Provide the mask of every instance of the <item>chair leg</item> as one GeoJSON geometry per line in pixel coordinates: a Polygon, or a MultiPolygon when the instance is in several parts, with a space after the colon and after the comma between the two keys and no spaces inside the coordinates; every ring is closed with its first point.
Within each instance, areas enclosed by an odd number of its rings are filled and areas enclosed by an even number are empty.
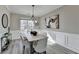
{"type": "Polygon", "coordinates": [[[23,47],[23,55],[25,51],[25,44],[23,47]]]}
{"type": "Polygon", "coordinates": [[[46,51],[42,52],[45,54],[46,54],[46,51]]]}

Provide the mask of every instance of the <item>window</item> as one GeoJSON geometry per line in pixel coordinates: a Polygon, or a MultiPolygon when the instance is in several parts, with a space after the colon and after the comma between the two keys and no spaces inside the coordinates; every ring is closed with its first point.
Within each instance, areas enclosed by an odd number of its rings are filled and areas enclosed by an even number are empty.
{"type": "Polygon", "coordinates": [[[28,29],[32,29],[34,26],[34,21],[30,20],[20,20],[20,29],[23,30],[28,29]]]}

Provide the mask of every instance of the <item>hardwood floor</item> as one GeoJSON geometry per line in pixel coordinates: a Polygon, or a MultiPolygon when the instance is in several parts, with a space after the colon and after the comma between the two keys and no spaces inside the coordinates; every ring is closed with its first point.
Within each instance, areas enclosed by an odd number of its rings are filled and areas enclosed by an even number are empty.
{"type": "Polygon", "coordinates": [[[47,48],[47,54],[77,54],[77,53],[70,50],[57,44],[52,44],[54,45],[48,45],[47,48]]]}
{"type": "MultiPolygon", "coordinates": [[[[47,51],[46,49],[47,54],[76,54],[76,53],[70,50],[59,45],[55,43],[53,44],[49,44],[49,41],[47,45],[47,51]]],[[[3,54],[23,54],[23,45],[22,41],[18,39],[19,40],[13,40],[7,50],[2,53],[3,54]]],[[[24,54],[28,54],[29,49],[27,49],[24,53],[24,54]]]]}
{"type": "Polygon", "coordinates": [[[58,44],[53,40],[50,38],[48,39],[47,48],[47,54],[77,54],[77,53],[70,50],[58,44]]]}
{"type": "Polygon", "coordinates": [[[19,40],[13,40],[6,51],[3,52],[3,54],[22,54],[23,50],[21,49],[23,48],[22,45],[22,41],[18,39],[19,40]]]}

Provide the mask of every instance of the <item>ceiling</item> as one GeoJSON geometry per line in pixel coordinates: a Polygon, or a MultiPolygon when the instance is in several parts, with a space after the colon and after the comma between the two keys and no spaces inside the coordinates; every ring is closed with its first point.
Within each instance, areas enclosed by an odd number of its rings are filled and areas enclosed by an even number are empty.
{"type": "MultiPolygon", "coordinates": [[[[21,14],[31,16],[32,14],[32,5],[9,5],[8,8],[11,13],[21,14]]],[[[63,5],[35,5],[34,10],[35,11],[34,14],[35,16],[40,17],[50,12],[51,12],[56,9],[62,6],[63,5]]]]}

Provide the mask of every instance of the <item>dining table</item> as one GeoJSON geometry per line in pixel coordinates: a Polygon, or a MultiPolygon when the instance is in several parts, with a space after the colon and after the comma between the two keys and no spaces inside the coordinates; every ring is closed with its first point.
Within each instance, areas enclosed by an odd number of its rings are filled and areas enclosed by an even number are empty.
{"type": "Polygon", "coordinates": [[[36,36],[33,35],[29,33],[24,32],[24,36],[25,35],[27,39],[30,44],[30,54],[33,54],[34,53],[33,42],[38,41],[48,36],[44,35],[45,34],[47,33],[40,34],[42,33],[39,34],[38,32],[36,36]]]}

